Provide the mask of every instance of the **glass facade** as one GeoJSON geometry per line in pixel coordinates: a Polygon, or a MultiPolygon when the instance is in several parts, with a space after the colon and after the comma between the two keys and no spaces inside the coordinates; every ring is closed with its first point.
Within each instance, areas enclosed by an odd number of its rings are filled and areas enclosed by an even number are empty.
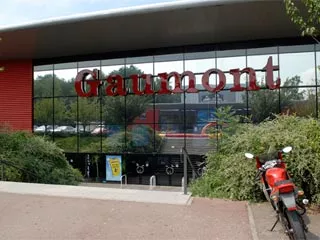
{"type": "MultiPolygon", "coordinates": [[[[192,155],[202,156],[217,146],[218,138],[208,130],[217,120],[216,112],[219,108],[229,106],[239,115],[251,118],[256,123],[272,117],[274,113],[294,113],[300,116],[312,116],[318,118],[318,107],[320,48],[315,45],[300,45],[298,46],[284,46],[249,49],[184,53],[78,62],[34,66],[34,132],[38,134],[44,134],[55,142],[68,153],[81,153],[128,154],[131,160],[136,153],[137,159],[144,159],[143,154],[154,156],[164,154],[179,155],[182,147],[186,147],[187,151],[192,155]],[[160,79],[157,73],[177,71],[179,73],[191,70],[195,75],[195,83],[199,93],[187,93],[162,95],[158,94],[138,96],[133,94],[130,74],[153,74],[152,88],[157,92],[160,88],[160,79]],[[74,83],[77,73],[83,69],[99,69],[99,79],[104,79],[111,74],[121,74],[125,79],[128,95],[111,97],[106,95],[105,87],[100,88],[100,93],[99,97],[85,98],[78,97],[74,88],[74,83]],[[243,69],[247,67],[255,69],[258,85],[262,88],[258,91],[249,91],[231,92],[235,77],[228,72],[232,69],[243,69]],[[226,75],[226,84],[224,90],[214,93],[207,91],[202,84],[202,76],[207,70],[213,68],[221,69],[226,75]],[[265,73],[263,69],[271,55],[274,65],[279,65],[279,70],[273,71],[274,79],[281,78],[281,89],[271,90],[265,88],[265,73]]],[[[248,74],[241,74],[240,79],[240,85],[245,88],[250,84],[248,74]]],[[[211,74],[209,80],[210,87],[218,86],[218,74],[211,74]]],[[[188,89],[189,78],[185,76],[181,89],[188,89]]],[[[170,78],[168,88],[172,90],[175,86],[174,78],[170,78]]],[[[139,91],[144,89],[144,81],[139,79],[139,91]]],[[[157,158],[158,164],[162,162],[166,165],[170,162],[157,158]]]]}

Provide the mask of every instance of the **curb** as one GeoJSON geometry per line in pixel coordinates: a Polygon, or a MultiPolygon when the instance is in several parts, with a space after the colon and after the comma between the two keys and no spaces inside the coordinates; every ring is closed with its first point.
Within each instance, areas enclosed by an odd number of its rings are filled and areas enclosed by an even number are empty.
{"type": "Polygon", "coordinates": [[[259,239],[256,228],[254,219],[251,207],[249,202],[247,202],[246,207],[247,207],[249,222],[252,238],[254,240],[259,240],[259,239]]]}

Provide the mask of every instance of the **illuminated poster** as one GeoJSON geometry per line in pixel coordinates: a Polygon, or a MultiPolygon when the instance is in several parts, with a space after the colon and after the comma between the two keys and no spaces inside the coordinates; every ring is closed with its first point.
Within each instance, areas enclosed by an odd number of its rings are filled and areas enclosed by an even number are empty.
{"type": "Polygon", "coordinates": [[[122,169],[122,159],[120,155],[107,155],[106,158],[106,180],[109,181],[121,181],[122,169]]]}

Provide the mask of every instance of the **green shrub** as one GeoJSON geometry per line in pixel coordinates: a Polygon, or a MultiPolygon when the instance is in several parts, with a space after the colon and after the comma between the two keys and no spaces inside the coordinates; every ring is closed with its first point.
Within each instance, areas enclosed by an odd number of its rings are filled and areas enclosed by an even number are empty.
{"type": "Polygon", "coordinates": [[[42,137],[22,132],[2,132],[0,134],[0,140],[2,144],[0,146],[0,160],[6,160],[6,164],[4,165],[5,173],[5,178],[9,181],[23,181],[53,184],[77,184],[82,180],[81,173],[77,170],[73,169],[71,165],[67,161],[62,149],[61,149],[51,142],[46,140],[42,137]]]}
{"type": "Polygon", "coordinates": [[[278,116],[272,121],[267,121],[257,125],[247,124],[239,125],[239,131],[231,136],[221,145],[218,153],[212,152],[207,154],[208,166],[208,171],[203,177],[191,184],[192,191],[194,195],[213,197],[229,198],[239,200],[247,200],[256,201],[265,200],[255,179],[256,169],[254,160],[249,160],[245,158],[244,153],[249,152],[257,155],[265,153],[271,150],[279,150],[286,146],[293,146],[293,151],[285,156],[288,170],[296,185],[304,190],[307,197],[315,203],[320,204],[320,125],[319,121],[311,118],[301,118],[293,116],[278,116]]]}

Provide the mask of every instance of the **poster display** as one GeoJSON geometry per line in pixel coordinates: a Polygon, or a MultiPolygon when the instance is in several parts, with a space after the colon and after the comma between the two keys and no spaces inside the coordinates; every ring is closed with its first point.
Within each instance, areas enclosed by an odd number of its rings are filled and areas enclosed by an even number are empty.
{"type": "Polygon", "coordinates": [[[121,155],[107,155],[106,158],[106,180],[109,181],[121,181],[122,171],[122,159],[121,155]]]}

